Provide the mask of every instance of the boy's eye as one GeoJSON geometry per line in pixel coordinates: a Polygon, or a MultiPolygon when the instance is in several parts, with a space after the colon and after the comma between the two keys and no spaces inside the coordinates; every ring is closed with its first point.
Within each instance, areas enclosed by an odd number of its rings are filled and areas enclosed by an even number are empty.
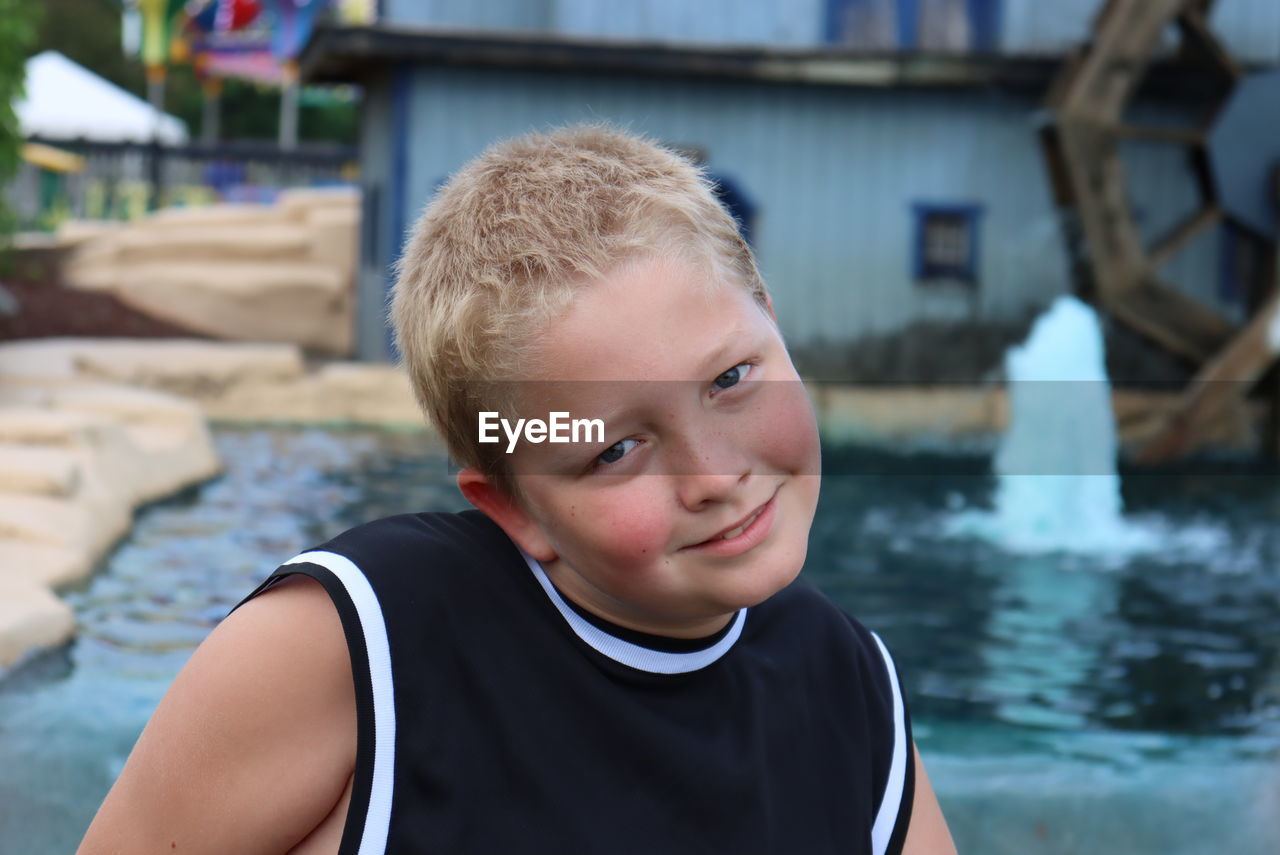
{"type": "Polygon", "coordinates": [[[712,383],[716,388],[721,390],[730,388],[736,385],[746,378],[753,366],[749,363],[741,363],[718,376],[712,383]]]}
{"type": "Polygon", "coordinates": [[[639,444],[639,440],[633,439],[625,439],[611,446],[596,458],[597,465],[608,465],[617,462],[639,444]]]}

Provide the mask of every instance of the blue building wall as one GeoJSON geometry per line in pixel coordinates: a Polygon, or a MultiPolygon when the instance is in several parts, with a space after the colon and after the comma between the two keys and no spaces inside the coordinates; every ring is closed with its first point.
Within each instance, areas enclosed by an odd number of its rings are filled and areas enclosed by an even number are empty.
{"type": "MultiPolygon", "coordinates": [[[[784,330],[794,344],[849,343],[869,335],[892,333],[921,320],[1012,323],[1067,289],[1068,266],[1037,137],[1039,99],[978,90],[939,91],[766,84],[752,82],[413,65],[390,69],[369,86],[362,145],[369,225],[362,280],[361,349],[368,356],[381,352],[383,311],[382,295],[404,234],[439,182],[494,140],[571,122],[607,120],[674,145],[696,145],[708,151],[711,169],[734,178],[760,207],[754,235],[760,265],[775,297],[784,330]],[[978,240],[976,284],[922,282],[917,280],[917,209],[924,204],[976,209],[978,240]]],[[[1134,143],[1124,146],[1132,200],[1143,236],[1152,243],[1198,205],[1186,151],[1177,145],[1134,143]]],[[[638,34],[681,28],[701,39],[730,38],[730,29],[716,29],[688,9],[713,10],[722,0],[698,4],[638,2],[609,18],[595,0],[549,0],[525,5],[558,28],[638,34]]],[[[1222,236],[1212,229],[1163,267],[1162,276],[1230,317],[1240,319],[1242,307],[1222,297],[1222,236]]],[[[1027,44],[1068,43],[1092,12],[1093,0],[1061,0],[1056,18],[1020,0],[1006,0],[1002,28],[1027,44]]],[[[387,0],[391,11],[413,7],[461,25],[498,16],[506,0],[477,2],[387,0]]],[[[826,0],[797,0],[754,5],[761,14],[738,26],[790,39],[768,9],[821,10],[826,0]]],[[[1176,117],[1145,106],[1134,119],[1159,123],[1176,117]]],[[[1224,0],[1218,12],[1233,15],[1253,0],[1224,0]]]]}
{"type": "MultiPolygon", "coordinates": [[[[965,15],[975,30],[994,29],[988,46],[983,38],[973,43],[974,50],[992,48],[1008,54],[1058,54],[1083,41],[1102,0],[695,0],[414,0],[382,0],[383,22],[466,29],[554,33],[579,37],[715,45],[767,45],[796,48],[825,46],[831,42],[837,29],[832,23],[856,12],[860,21],[882,15],[894,20],[895,47],[909,49],[918,46],[921,15],[965,15]]],[[[1235,55],[1249,62],[1280,62],[1280,3],[1275,0],[1217,0],[1210,21],[1235,55]]]]}
{"type": "Polygon", "coordinates": [[[559,32],[576,36],[667,41],[708,44],[766,44],[795,47],[811,46],[822,42],[825,8],[829,0],[774,0],[770,2],[742,2],[738,0],[641,0],[637,2],[609,3],[598,0],[553,0],[552,26],[559,32]]]}
{"type": "Polygon", "coordinates": [[[382,21],[405,25],[436,26],[461,29],[484,30],[547,30],[551,25],[551,8],[556,0],[381,0],[382,21]]]}
{"type": "Polygon", "coordinates": [[[1067,288],[1061,237],[1051,207],[1031,117],[1035,104],[983,93],[919,93],[615,78],[488,70],[421,68],[414,70],[408,124],[413,153],[403,179],[410,223],[439,182],[493,140],[569,122],[606,119],[673,144],[697,144],[707,149],[712,167],[737,179],[761,207],[756,231],[759,262],[775,297],[785,332],[796,342],[849,341],[869,333],[889,332],[921,319],[994,321],[1011,320],[1067,288]],[[978,285],[919,285],[914,278],[915,203],[976,204],[981,207],[978,285]]]}
{"type": "MultiPolygon", "coordinates": [[[[1086,38],[1097,10],[1103,4],[1098,0],[1003,0],[1002,46],[1007,53],[1054,54],[1069,50],[1086,38]]],[[[1274,0],[1217,0],[1210,15],[1210,23],[1216,34],[1226,42],[1233,55],[1246,62],[1263,63],[1280,62],[1280,4],[1274,0]]],[[[1172,31],[1167,38],[1169,45],[1176,44],[1172,31]]]]}

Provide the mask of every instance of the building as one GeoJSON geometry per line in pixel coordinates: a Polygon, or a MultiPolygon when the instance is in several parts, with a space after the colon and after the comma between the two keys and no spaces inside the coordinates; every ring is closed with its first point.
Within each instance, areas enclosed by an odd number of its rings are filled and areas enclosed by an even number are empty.
{"type": "MultiPolygon", "coordinates": [[[[365,197],[359,348],[365,358],[386,357],[383,302],[403,237],[438,182],[493,140],[578,120],[610,120],[676,145],[701,147],[715,171],[730,176],[758,205],[753,240],[789,342],[810,375],[839,380],[972,381],[984,375],[1036,310],[1070,287],[1067,260],[1038,140],[1045,94],[1066,52],[1087,38],[1096,0],[703,0],[383,0],[367,26],[320,27],[303,55],[303,74],[310,81],[358,82],[366,91],[360,150],[365,197]]],[[[1133,213],[1146,237],[1155,240],[1197,204],[1186,152],[1175,145],[1134,141],[1125,151],[1133,213]]],[[[1230,232],[1211,232],[1168,263],[1167,278],[1232,318],[1244,312],[1232,275],[1230,232]]],[[[1280,5],[1270,0],[1219,0],[1211,21],[1238,59],[1253,67],[1280,64],[1280,5]]],[[[1149,120],[1177,121],[1185,113],[1184,96],[1196,83],[1193,73],[1169,59],[1150,74],[1139,108],[1149,120]]]]}

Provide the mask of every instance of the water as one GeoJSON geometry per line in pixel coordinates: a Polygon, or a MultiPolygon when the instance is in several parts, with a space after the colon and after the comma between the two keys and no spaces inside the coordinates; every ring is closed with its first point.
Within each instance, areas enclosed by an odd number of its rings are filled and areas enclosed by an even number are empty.
{"type": "Polygon", "coordinates": [[[1171,532],[1152,522],[1124,518],[1120,479],[1116,471],[1117,439],[1105,362],[1103,334],[1095,311],[1076,298],[1063,295],[1037,320],[1024,344],[1006,352],[1005,364],[1011,419],[993,464],[998,478],[994,509],[957,515],[950,523],[952,532],[986,537],[1011,551],[1031,554],[1061,551],[1115,557],[1164,547],[1171,537],[1214,538],[1214,531],[1171,532]]]}
{"type": "MultiPolygon", "coordinates": [[[[1220,532],[1222,541],[1190,541],[1107,561],[1070,551],[1018,554],[978,536],[956,536],[949,527],[956,514],[992,512],[999,492],[987,458],[890,454],[849,448],[824,450],[830,471],[865,473],[826,478],[811,541],[810,577],[885,638],[899,661],[918,740],[961,850],[969,853],[1198,852],[1270,853],[1280,850],[1280,518],[1280,479],[1248,462],[1122,474],[1125,515],[1172,532],[1195,529],[1220,532]]],[[[362,520],[407,510],[460,509],[445,463],[412,434],[239,429],[216,434],[229,471],[221,480],[142,512],[135,530],[90,583],[69,596],[83,628],[73,645],[39,659],[0,684],[0,853],[71,852],[165,687],[209,628],[282,559],[362,520]]]]}

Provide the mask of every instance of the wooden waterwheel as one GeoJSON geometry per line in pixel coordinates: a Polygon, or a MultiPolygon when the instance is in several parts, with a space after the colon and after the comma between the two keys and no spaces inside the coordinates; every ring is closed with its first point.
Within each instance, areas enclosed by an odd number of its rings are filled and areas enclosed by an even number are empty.
{"type": "MultiPolygon", "coordinates": [[[[1166,350],[1196,365],[1195,375],[1139,454],[1142,460],[1156,463],[1196,449],[1222,413],[1240,403],[1280,354],[1280,321],[1275,284],[1276,217],[1273,168],[1256,145],[1258,164],[1224,163],[1214,150],[1231,131],[1221,128],[1223,116],[1252,84],[1205,22],[1213,0],[1107,0],[1094,22],[1091,40],[1066,61],[1053,85],[1047,104],[1052,118],[1041,136],[1056,203],[1062,213],[1077,290],[1101,309],[1166,350]],[[1254,297],[1250,320],[1241,328],[1159,277],[1159,268],[1206,230],[1216,226],[1227,217],[1264,244],[1265,284],[1254,297]],[[1122,140],[1150,140],[1186,147],[1196,179],[1200,207],[1154,243],[1144,243],[1133,213],[1120,152],[1122,140]],[[1179,59],[1210,79],[1214,94],[1203,125],[1186,127],[1148,126],[1126,122],[1126,110],[1163,49],[1162,39],[1172,25],[1180,37],[1179,59]],[[1257,175],[1224,179],[1223,167],[1252,169],[1257,175]]],[[[1256,83],[1280,96],[1280,75],[1256,83]]]]}

